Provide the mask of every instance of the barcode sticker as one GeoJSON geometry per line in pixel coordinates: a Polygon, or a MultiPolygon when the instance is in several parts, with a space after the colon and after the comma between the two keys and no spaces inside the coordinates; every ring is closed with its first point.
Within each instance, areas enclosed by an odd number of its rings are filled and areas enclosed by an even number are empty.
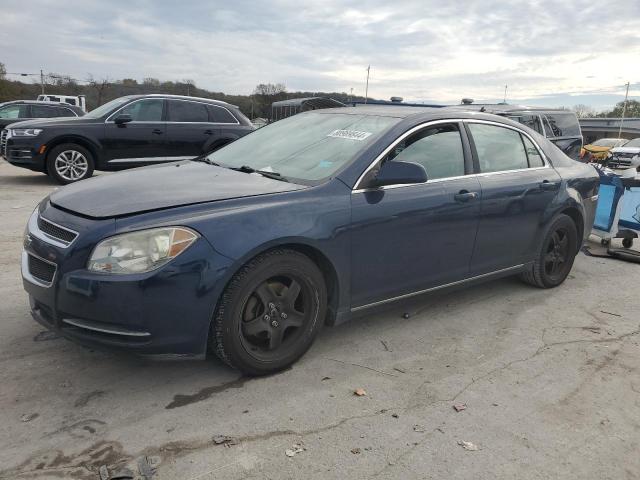
{"type": "Polygon", "coordinates": [[[340,138],[352,140],[361,141],[365,139],[373,133],[369,132],[365,132],[352,130],[342,130],[338,129],[331,132],[326,136],[331,137],[340,138]]]}

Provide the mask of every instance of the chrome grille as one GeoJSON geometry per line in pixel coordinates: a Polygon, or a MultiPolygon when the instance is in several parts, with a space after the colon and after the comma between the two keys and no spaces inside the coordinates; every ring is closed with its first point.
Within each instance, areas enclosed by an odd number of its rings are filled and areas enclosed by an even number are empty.
{"type": "Polygon", "coordinates": [[[0,133],[0,155],[5,157],[6,159],[7,157],[7,143],[8,131],[7,129],[3,129],[0,133]]]}
{"type": "Polygon", "coordinates": [[[47,286],[50,286],[53,280],[57,268],[55,264],[51,263],[31,254],[28,254],[28,270],[30,275],[47,286]]]}
{"type": "Polygon", "coordinates": [[[74,241],[78,234],[73,231],[60,226],[54,223],[39,216],[38,219],[38,228],[46,235],[61,242],[66,244],[70,244],[74,241]]]}

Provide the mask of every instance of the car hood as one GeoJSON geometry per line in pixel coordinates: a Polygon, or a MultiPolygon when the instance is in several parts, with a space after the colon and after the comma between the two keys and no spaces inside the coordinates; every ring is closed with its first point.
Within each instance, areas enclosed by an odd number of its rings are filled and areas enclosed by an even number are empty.
{"type": "Polygon", "coordinates": [[[54,192],[50,197],[50,202],[55,206],[87,217],[98,218],[111,218],[193,204],[291,191],[308,188],[304,186],[266,178],[258,174],[249,174],[194,161],[183,161],[140,168],[118,173],[96,177],[66,186],[54,192]]]}
{"type": "Polygon", "coordinates": [[[611,153],[628,153],[639,154],[640,152],[640,147],[617,147],[612,149],[611,148],[611,153]]]}
{"type": "Polygon", "coordinates": [[[11,128],[36,128],[51,127],[69,125],[103,122],[103,120],[84,117],[62,117],[58,118],[53,118],[35,119],[20,121],[11,124],[11,128]]]}
{"type": "Polygon", "coordinates": [[[593,152],[605,152],[609,151],[612,147],[605,146],[601,146],[590,144],[588,144],[583,147],[586,151],[593,152]]]}

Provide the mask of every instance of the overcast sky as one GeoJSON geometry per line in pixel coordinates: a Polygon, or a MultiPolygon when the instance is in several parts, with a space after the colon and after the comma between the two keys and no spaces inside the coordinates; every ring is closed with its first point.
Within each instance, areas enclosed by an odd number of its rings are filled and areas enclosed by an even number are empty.
{"type": "Polygon", "coordinates": [[[463,97],[500,102],[507,83],[507,101],[567,107],[583,102],[602,110],[623,98],[625,82],[631,81],[631,96],[640,97],[640,0],[611,0],[604,2],[573,0],[534,1],[388,0],[340,0],[214,1],[114,0],[94,2],[79,0],[2,0],[0,27],[0,59],[10,72],[55,72],[86,80],[88,74],[112,79],[154,77],[164,80],[193,79],[197,85],[211,90],[248,95],[258,83],[283,82],[289,90],[364,92],[367,64],[371,65],[369,95],[378,99],[398,95],[408,100],[445,103],[458,102],[463,97]]]}

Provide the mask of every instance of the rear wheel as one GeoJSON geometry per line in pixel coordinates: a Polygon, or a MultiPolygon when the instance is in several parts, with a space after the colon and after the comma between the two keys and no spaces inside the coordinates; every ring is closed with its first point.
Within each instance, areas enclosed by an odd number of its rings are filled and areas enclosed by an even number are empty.
{"type": "Polygon", "coordinates": [[[549,226],[544,236],[541,246],[530,270],[522,274],[521,278],[527,283],[542,288],[553,288],[564,282],[571,269],[578,250],[577,229],[575,223],[569,216],[561,214],[549,226]]]}
{"type": "Polygon", "coordinates": [[[210,349],[227,364],[249,375],[264,375],[286,368],[303,355],[312,343],[324,320],[326,310],[327,296],[323,275],[315,264],[306,256],[293,250],[277,249],[258,256],[243,267],[233,278],[221,298],[212,323],[210,349]]]}
{"type": "Polygon", "coordinates": [[[77,144],[62,144],[52,149],[47,156],[47,173],[59,183],[64,185],[88,178],[93,175],[94,167],[94,162],[93,157],[87,149],[77,144]]]}

